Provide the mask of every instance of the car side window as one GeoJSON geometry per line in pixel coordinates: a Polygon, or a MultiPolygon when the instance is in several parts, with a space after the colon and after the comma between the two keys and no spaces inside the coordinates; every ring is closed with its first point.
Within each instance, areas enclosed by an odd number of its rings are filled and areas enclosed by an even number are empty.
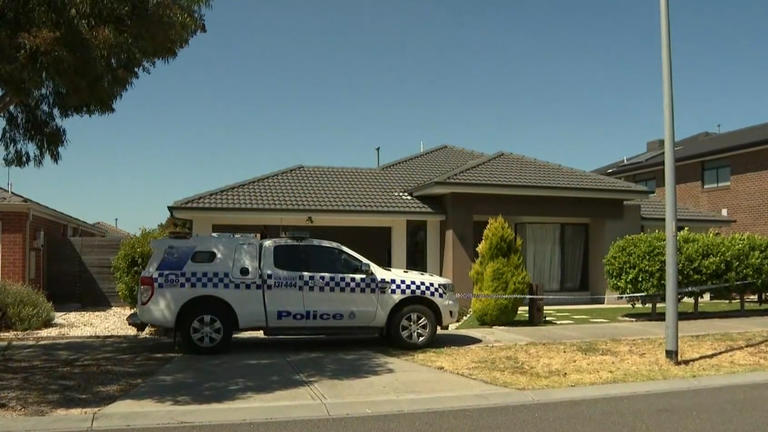
{"type": "Polygon", "coordinates": [[[344,274],[357,274],[362,273],[362,262],[358,259],[338,248],[318,245],[306,245],[308,252],[309,264],[308,262],[309,272],[321,273],[344,274]]]}
{"type": "Polygon", "coordinates": [[[190,258],[191,262],[196,263],[213,263],[216,257],[216,252],[212,251],[195,251],[190,258]]]}
{"type": "Polygon", "coordinates": [[[275,268],[286,271],[299,272],[307,272],[307,264],[306,253],[304,253],[302,245],[276,245],[273,250],[273,263],[275,268]]]}

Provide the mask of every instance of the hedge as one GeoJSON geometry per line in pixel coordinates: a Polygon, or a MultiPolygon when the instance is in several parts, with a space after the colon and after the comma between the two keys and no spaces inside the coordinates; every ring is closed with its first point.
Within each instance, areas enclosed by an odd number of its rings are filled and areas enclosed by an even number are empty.
{"type": "MultiPolygon", "coordinates": [[[[482,241],[478,247],[478,258],[472,267],[470,274],[474,287],[474,294],[503,295],[526,294],[530,280],[523,261],[521,240],[517,238],[509,225],[503,218],[499,216],[490,220],[483,234],[482,241]]],[[[471,304],[472,312],[481,325],[508,325],[514,321],[519,307],[522,303],[522,299],[512,298],[474,297],[471,304]]]]}
{"type": "Polygon", "coordinates": [[[0,280],[0,330],[24,331],[41,329],[51,324],[54,319],[54,309],[51,303],[47,301],[45,295],[40,291],[25,285],[0,280]]]}
{"type": "MultiPolygon", "coordinates": [[[[715,232],[703,233],[695,233],[685,230],[678,234],[678,287],[681,288],[725,284],[729,286],[718,291],[739,294],[742,298],[745,293],[765,293],[768,289],[768,238],[753,234],[743,234],[721,235],[715,232]],[[735,284],[748,280],[750,284],[735,284]]],[[[662,297],[665,291],[665,233],[655,232],[626,236],[614,242],[604,260],[605,273],[609,288],[621,295],[632,294],[643,294],[662,297]]],[[[681,293],[681,297],[692,297],[697,299],[703,295],[703,291],[692,293],[681,293]]]]}
{"type": "Polygon", "coordinates": [[[112,263],[112,271],[118,294],[123,301],[132,307],[136,307],[137,303],[137,294],[141,272],[143,271],[152,255],[152,252],[150,244],[152,240],[164,237],[166,234],[164,230],[159,228],[153,229],[149,229],[143,228],[138,235],[129,237],[122,241],[118,252],[112,263]]]}

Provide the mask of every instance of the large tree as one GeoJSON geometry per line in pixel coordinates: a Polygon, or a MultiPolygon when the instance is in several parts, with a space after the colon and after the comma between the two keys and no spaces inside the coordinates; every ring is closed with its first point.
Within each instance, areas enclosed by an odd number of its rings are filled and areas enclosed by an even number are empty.
{"type": "Polygon", "coordinates": [[[198,32],[205,32],[204,13],[212,0],[0,0],[0,116],[3,126],[0,142],[5,152],[4,161],[6,165],[22,167],[31,164],[41,166],[47,157],[56,164],[61,158],[60,149],[68,142],[62,120],[72,116],[101,115],[113,112],[115,103],[142,72],[149,73],[158,61],[169,62],[198,32]]]}

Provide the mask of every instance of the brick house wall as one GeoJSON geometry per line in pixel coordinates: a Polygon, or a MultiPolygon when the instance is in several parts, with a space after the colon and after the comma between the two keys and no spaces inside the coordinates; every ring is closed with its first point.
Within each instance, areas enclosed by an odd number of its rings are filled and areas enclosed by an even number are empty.
{"type": "MultiPolygon", "coordinates": [[[[721,158],[730,162],[731,170],[730,186],[703,189],[702,180],[703,161],[682,164],[678,165],[676,170],[677,190],[677,198],[680,205],[711,211],[718,214],[727,208],[727,215],[737,220],[729,227],[719,228],[722,233],[737,232],[751,232],[768,236],[768,149],[751,151],[721,158]]],[[[664,177],[662,168],[652,172],[625,176],[625,180],[635,182],[642,179],[655,178],[657,186],[656,193],[660,198],[664,198],[664,177]]]]}
{"type": "Polygon", "coordinates": [[[25,279],[26,264],[25,243],[26,226],[27,222],[28,214],[24,212],[0,212],[0,221],[2,224],[2,232],[0,232],[0,279],[23,283],[25,279]]]}

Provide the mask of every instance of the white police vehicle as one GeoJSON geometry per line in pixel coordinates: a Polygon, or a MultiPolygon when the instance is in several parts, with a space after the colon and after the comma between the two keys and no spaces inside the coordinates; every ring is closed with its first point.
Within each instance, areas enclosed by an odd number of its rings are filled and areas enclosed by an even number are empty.
{"type": "Polygon", "coordinates": [[[310,335],[378,332],[402,348],[421,348],[433,342],[437,327],[445,328],[457,319],[458,306],[450,280],[428,273],[379,267],[353,251],[335,242],[296,237],[262,240],[240,237],[195,236],[187,239],[166,238],[152,241],[153,254],[141,277],[137,311],[140,322],[164,328],[176,329],[187,351],[201,353],[220,352],[229,346],[233,331],[257,329],[268,335],[310,335]]]}

